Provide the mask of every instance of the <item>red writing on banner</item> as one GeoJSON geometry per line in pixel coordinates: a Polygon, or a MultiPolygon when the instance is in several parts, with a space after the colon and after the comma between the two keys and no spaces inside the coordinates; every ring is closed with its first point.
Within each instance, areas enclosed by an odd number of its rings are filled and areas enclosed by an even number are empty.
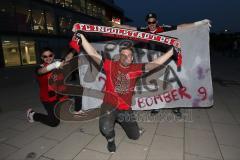
{"type": "Polygon", "coordinates": [[[150,97],[146,97],[138,98],[137,100],[137,104],[139,108],[142,108],[147,107],[161,103],[170,103],[174,101],[176,101],[182,99],[191,99],[191,95],[187,92],[187,88],[186,87],[182,87],[178,89],[174,89],[170,91],[163,93],[163,94],[150,97]]]}

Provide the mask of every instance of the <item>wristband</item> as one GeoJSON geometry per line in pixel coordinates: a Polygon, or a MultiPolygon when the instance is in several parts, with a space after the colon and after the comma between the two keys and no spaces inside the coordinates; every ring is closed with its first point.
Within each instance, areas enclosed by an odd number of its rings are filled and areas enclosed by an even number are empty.
{"type": "Polygon", "coordinates": [[[73,38],[69,43],[70,48],[72,48],[78,52],[79,54],[81,47],[82,41],[81,36],[81,32],[76,32],[75,37],[73,37],[73,38]]]}
{"type": "Polygon", "coordinates": [[[61,63],[62,62],[57,61],[56,62],[49,64],[46,68],[47,71],[51,71],[52,70],[60,67],[61,63]]]}

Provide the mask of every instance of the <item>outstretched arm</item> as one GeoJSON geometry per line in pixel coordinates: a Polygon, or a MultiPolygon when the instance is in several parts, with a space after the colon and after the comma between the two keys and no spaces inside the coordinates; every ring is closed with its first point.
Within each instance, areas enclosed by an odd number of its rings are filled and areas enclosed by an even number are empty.
{"type": "Polygon", "coordinates": [[[163,64],[170,58],[173,56],[173,48],[171,49],[163,55],[153,61],[148,63],[145,65],[145,69],[146,71],[150,71],[163,64]]]}
{"type": "Polygon", "coordinates": [[[102,58],[103,57],[99,54],[97,52],[94,47],[90,44],[83,34],[80,34],[82,46],[88,55],[91,56],[92,59],[99,65],[100,65],[102,58]]]}

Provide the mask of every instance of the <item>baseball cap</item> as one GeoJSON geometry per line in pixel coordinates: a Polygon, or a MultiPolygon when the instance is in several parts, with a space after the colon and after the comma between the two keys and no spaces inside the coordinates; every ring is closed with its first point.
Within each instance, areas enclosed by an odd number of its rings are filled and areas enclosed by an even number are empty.
{"type": "Polygon", "coordinates": [[[145,22],[146,21],[150,18],[154,18],[157,19],[157,15],[155,13],[151,12],[147,14],[145,18],[145,22]]]}

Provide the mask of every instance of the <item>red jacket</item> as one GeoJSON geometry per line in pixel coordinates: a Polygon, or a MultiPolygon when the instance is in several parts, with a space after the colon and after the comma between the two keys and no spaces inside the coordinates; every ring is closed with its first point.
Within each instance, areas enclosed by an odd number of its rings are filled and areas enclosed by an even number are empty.
{"type": "Polygon", "coordinates": [[[40,100],[44,102],[49,102],[60,101],[66,98],[66,96],[62,96],[58,94],[57,95],[55,91],[53,86],[52,88],[50,84],[49,85],[49,81],[52,75],[52,71],[49,72],[44,74],[38,74],[38,70],[43,67],[45,67],[49,64],[43,63],[45,64],[42,64],[38,67],[36,72],[37,76],[37,78],[39,86],[40,96],[40,100]]]}

